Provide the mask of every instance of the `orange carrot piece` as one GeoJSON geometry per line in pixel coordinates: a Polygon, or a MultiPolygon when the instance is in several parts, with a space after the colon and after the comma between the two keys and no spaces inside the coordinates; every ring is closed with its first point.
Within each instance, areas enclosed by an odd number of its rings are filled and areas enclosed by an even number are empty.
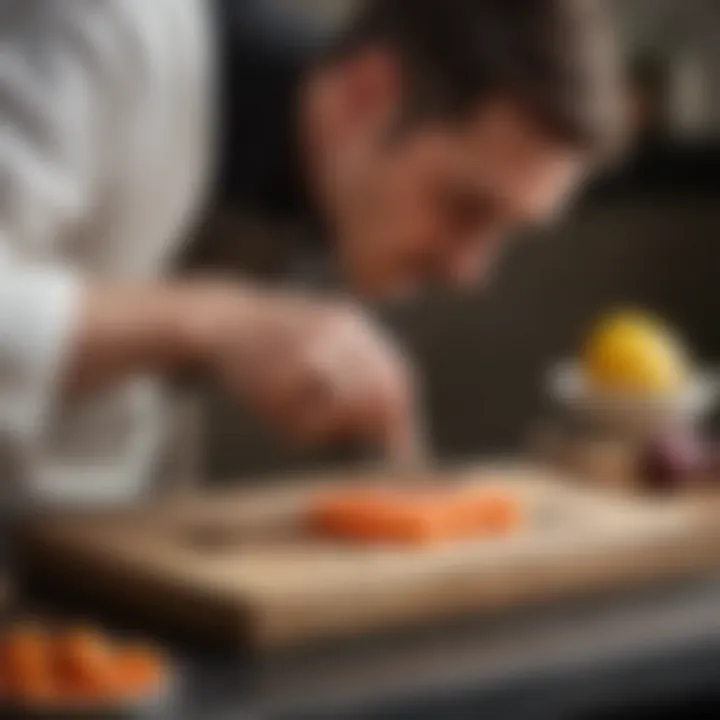
{"type": "Polygon", "coordinates": [[[15,627],[4,637],[2,645],[3,685],[9,699],[20,702],[44,705],[52,701],[55,697],[56,687],[54,680],[50,647],[50,640],[45,633],[37,627],[28,625],[15,627]]]}
{"type": "Polygon", "coordinates": [[[55,662],[57,675],[64,692],[69,698],[90,700],[111,699],[115,683],[114,653],[110,642],[100,633],[89,629],[80,628],[67,631],[57,638],[55,644],[55,662]]]}
{"type": "Polygon", "coordinates": [[[132,696],[152,693],[161,687],[166,671],[165,662],[159,653],[149,646],[141,645],[134,645],[119,650],[115,663],[116,677],[116,688],[119,693],[125,696],[132,696]]]}
{"type": "Polygon", "coordinates": [[[340,491],[318,498],[311,509],[311,523],[319,532],[344,539],[371,542],[383,542],[419,545],[477,536],[511,532],[521,523],[521,503],[511,492],[500,490],[452,489],[433,491],[419,491],[403,489],[367,489],[340,491]]]}

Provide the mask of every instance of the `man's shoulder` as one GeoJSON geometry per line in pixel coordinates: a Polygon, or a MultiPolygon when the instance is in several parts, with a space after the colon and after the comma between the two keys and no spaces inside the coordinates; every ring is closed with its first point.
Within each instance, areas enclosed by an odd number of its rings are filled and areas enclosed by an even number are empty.
{"type": "Polygon", "coordinates": [[[181,28],[186,29],[199,19],[207,14],[207,0],[0,0],[0,23],[9,34],[30,27],[48,29],[47,35],[59,37],[69,33],[81,49],[96,40],[111,44],[107,46],[110,51],[114,44],[123,43],[137,50],[140,44],[155,44],[157,37],[178,32],[181,28]]]}
{"type": "Polygon", "coordinates": [[[45,57],[50,62],[61,56],[69,60],[64,65],[93,78],[107,91],[118,92],[123,88],[141,87],[149,80],[149,86],[175,73],[186,72],[193,61],[193,52],[206,53],[207,38],[203,36],[207,13],[207,0],[0,0],[0,33],[23,52],[32,52],[36,58],[45,57]]]}

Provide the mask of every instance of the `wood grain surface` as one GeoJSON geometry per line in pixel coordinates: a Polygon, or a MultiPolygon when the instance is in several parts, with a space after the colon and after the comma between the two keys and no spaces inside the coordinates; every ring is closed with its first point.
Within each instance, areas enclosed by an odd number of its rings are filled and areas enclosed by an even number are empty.
{"type": "Polygon", "coordinates": [[[25,528],[17,548],[25,571],[50,583],[142,615],[144,619],[198,632],[219,642],[275,648],[485,612],[584,593],[631,586],[702,571],[720,564],[720,532],[713,503],[623,497],[573,484],[534,467],[503,465],[458,469],[434,480],[449,483],[485,483],[514,487],[527,506],[528,520],[522,530],[508,537],[470,540],[430,549],[356,546],[315,536],[305,523],[306,512],[317,491],[346,482],[393,482],[380,476],[297,479],[259,489],[231,491],[178,499],[137,511],[44,519],[25,528]]]}

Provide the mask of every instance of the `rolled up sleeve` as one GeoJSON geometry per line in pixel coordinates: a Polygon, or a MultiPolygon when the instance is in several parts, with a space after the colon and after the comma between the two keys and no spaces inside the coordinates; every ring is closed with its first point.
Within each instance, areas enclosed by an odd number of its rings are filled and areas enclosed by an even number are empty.
{"type": "Polygon", "coordinates": [[[7,266],[0,269],[0,431],[10,440],[27,443],[34,441],[42,432],[53,406],[64,364],[71,349],[71,343],[79,308],[82,281],[74,272],[56,267],[37,267],[21,270],[7,266]]]}
{"type": "Polygon", "coordinates": [[[42,432],[53,405],[78,318],[83,281],[78,268],[63,262],[72,256],[73,241],[92,217],[103,178],[100,171],[106,151],[102,140],[107,134],[107,115],[114,111],[108,100],[108,54],[112,51],[104,9],[109,3],[78,0],[0,0],[0,434],[4,442],[33,443],[42,432]]]}

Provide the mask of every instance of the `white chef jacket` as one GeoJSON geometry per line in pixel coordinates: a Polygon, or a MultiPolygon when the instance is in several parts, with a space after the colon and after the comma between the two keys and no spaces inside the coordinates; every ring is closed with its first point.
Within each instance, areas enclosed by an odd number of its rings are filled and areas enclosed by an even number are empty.
{"type": "Polygon", "coordinates": [[[57,390],[73,341],[85,281],[150,279],[163,273],[185,236],[202,201],[210,170],[214,99],[210,20],[204,0],[0,0],[0,459],[0,489],[57,501],[114,501],[134,498],[150,478],[166,425],[164,399],[153,378],[137,378],[87,400],[63,403],[57,390]]]}

